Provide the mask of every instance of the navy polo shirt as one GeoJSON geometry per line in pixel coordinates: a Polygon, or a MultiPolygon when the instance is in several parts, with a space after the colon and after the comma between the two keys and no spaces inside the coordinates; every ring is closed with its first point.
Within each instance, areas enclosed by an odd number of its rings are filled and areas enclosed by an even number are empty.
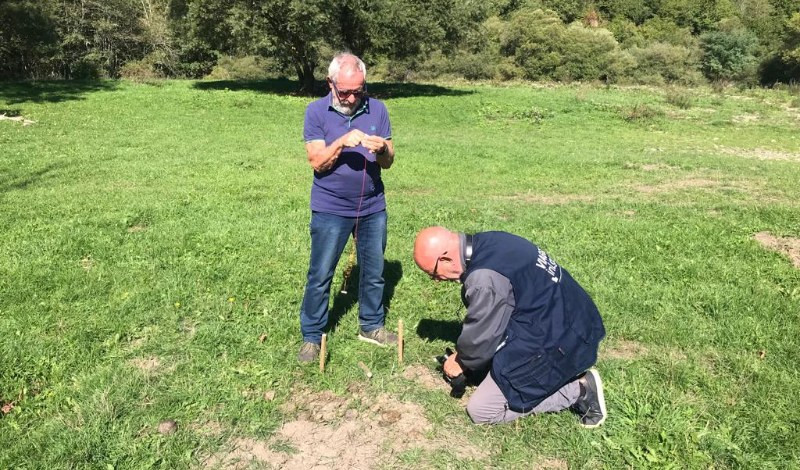
{"type": "MultiPolygon", "coordinates": [[[[311,210],[347,217],[363,216],[385,210],[384,187],[381,178],[381,169],[376,161],[376,155],[370,153],[363,145],[352,148],[345,147],[332,168],[324,172],[314,172],[311,194],[311,210]]],[[[306,110],[304,125],[304,140],[308,142],[316,140],[324,140],[326,146],[330,145],[337,139],[353,129],[358,129],[369,135],[377,135],[387,139],[391,139],[391,127],[386,107],[381,101],[367,97],[363,99],[360,107],[351,117],[340,113],[331,106],[332,94],[328,95],[309,104],[306,110]]]]}

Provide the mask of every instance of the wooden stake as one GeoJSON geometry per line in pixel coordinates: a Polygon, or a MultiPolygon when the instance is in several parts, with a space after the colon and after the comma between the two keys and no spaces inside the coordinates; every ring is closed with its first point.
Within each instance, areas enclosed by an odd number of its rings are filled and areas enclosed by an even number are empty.
{"type": "Polygon", "coordinates": [[[362,370],[365,374],[368,379],[371,379],[373,375],[369,368],[362,361],[358,361],[358,365],[362,370]]]}
{"type": "Polygon", "coordinates": [[[398,363],[402,364],[403,362],[403,324],[403,320],[399,318],[398,323],[398,363]]]}
{"type": "Polygon", "coordinates": [[[326,357],[327,343],[327,335],[324,333],[322,334],[321,343],[319,361],[319,369],[321,373],[324,373],[326,357]]]}

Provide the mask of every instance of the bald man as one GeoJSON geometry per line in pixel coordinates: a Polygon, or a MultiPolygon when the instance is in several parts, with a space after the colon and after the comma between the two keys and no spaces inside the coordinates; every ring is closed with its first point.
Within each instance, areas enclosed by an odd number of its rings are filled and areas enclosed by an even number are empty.
{"type": "Polygon", "coordinates": [[[417,235],[414,247],[414,259],[419,268],[436,281],[457,281],[462,283],[462,301],[468,309],[454,354],[444,363],[444,373],[455,378],[463,371],[490,370],[471,398],[466,408],[469,415],[476,424],[492,424],[509,422],[526,415],[570,409],[577,413],[582,426],[592,428],[603,424],[607,415],[601,378],[596,369],[586,370],[596,362],[598,345],[606,333],[599,313],[590,297],[567,272],[546,253],[528,240],[506,232],[486,232],[469,235],[450,231],[442,227],[428,227],[417,235]]]}

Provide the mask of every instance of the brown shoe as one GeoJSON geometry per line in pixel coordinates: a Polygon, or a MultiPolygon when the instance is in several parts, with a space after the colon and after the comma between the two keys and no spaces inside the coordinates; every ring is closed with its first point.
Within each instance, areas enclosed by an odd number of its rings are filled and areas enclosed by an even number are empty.
{"type": "Polygon", "coordinates": [[[299,351],[297,358],[299,362],[304,363],[308,363],[317,360],[320,352],[320,347],[318,344],[310,342],[304,342],[299,351]]]}
{"type": "Polygon", "coordinates": [[[360,329],[358,337],[360,340],[381,346],[393,345],[397,345],[398,341],[397,335],[389,331],[385,327],[381,327],[366,333],[360,329]]]}

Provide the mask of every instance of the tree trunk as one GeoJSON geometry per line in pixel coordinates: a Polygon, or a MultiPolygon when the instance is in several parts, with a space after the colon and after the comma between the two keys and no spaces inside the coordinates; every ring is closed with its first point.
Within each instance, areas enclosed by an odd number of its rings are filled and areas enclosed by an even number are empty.
{"type": "Polygon", "coordinates": [[[307,61],[303,61],[303,63],[297,64],[295,66],[296,71],[300,85],[300,92],[307,95],[314,95],[315,81],[313,70],[314,70],[313,65],[307,61]]]}

